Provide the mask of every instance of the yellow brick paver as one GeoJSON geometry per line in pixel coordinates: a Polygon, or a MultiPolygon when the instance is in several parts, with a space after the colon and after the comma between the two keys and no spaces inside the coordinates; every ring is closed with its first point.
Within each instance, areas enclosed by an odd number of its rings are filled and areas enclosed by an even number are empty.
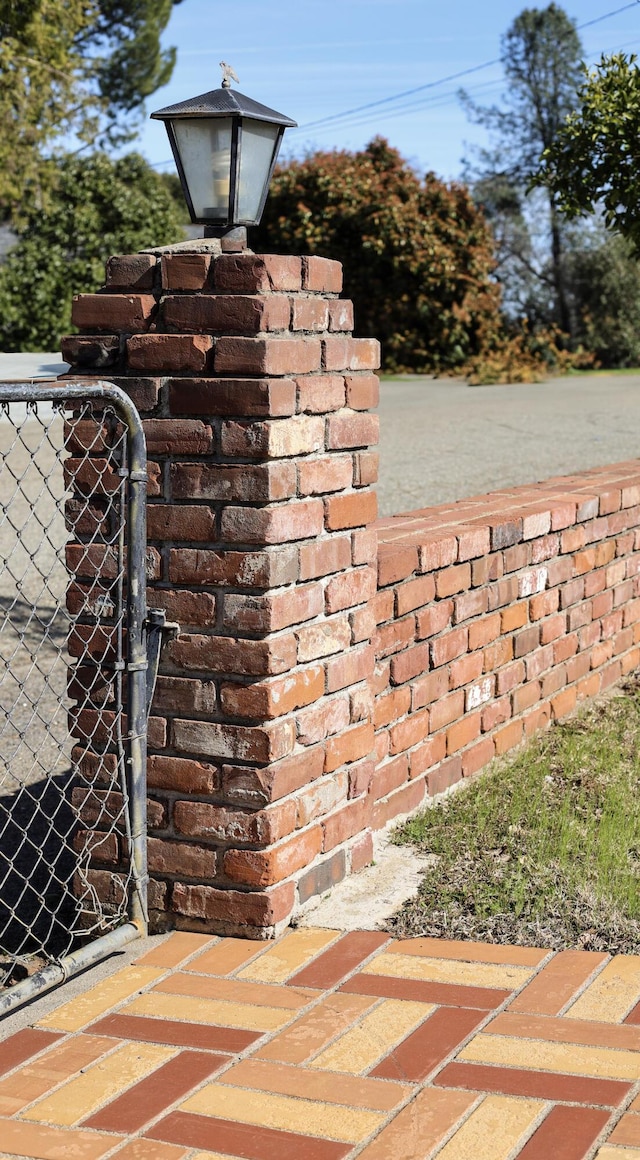
{"type": "Polygon", "coordinates": [[[554,1160],[555,1141],[593,1160],[640,1160],[640,1023],[634,1009],[640,1001],[640,957],[423,938],[384,941],[367,933],[301,928],[266,943],[177,931],[162,939],[131,966],[124,967],[28,1027],[0,1041],[0,1160],[239,1160],[244,1156],[297,1156],[304,1160],[439,1160],[554,1160]],[[311,986],[296,984],[298,973],[309,965],[311,986]]]}
{"type": "Polygon", "coordinates": [[[478,987],[515,989],[525,984],[531,977],[534,971],[530,968],[460,961],[401,954],[385,951],[368,963],[362,970],[363,974],[379,974],[393,977],[478,987]]]}
{"type": "Polygon", "coordinates": [[[418,1026],[434,1009],[433,1005],[401,1000],[385,1000],[352,1028],[343,1034],[336,1042],[329,1046],[309,1063],[309,1067],[355,1074],[368,1070],[401,1039],[418,1026]]]}
{"type": "Polygon", "coordinates": [[[79,1123],[99,1107],[166,1062],[176,1054],[175,1049],[153,1044],[124,1044],[103,1060],[86,1069],[83,1073],[62,1086],[53,1094],[38,1101],[23,1113],[24,1119],[66,1127],[79,1123]]]}
{"type": "Polygon", "coordinates": [[[546,1107],[543,1102],[503,1096],[487,1096],[445,1146],[438,1154],[438,1160],[508,1160],[515,1147],[529,1136],[546,1107]]]}
{"type": "Polygon", "coordinates": [[[67,1003],[37,1022],[38,1027],[64,1031],[76,1031],[97,1019],[112,1008],[151,984],[165,973],[162,969],[150,967],[133,966],[124,968],[111,977],[97,984],[88,992],[67,1003]]]}
{"type": "Polygon", "coordinates": [[[243,1089],[237,1089],[214,1083],[208,1085],[182,1105],[182,1110],[303,1134],[356,1143],[365,1138],[384,1122],[385,1116],[371,1111],[243,1089]]]}
{"type": "Polygon", "coordinates": [[[341,932],[332,930],[301,929],[287,935],[258,958],[237,973],[238,978],[267,983],[281,983],[302,968],[313,958],[325,949],[339,937],[341,932]]]}
{"type": "Polygon", "coordinates": [[[621,1022],[627,1013],[640,999],[640,956],[621,956],[613,959],[570,1007],[565,1016],[573,1019],[592,1020],[615,1023],[621,1022]]]}
{"type": "Polygon", "coordinates": [[[490,1063],[527,1069],[532,1068],[570,1074],[634,1081],[640,1078],[640,1053],[571,1044],[561,1044],[538,1040],[523,1040],[488,1034],[479,1034],[460,1053],[458,1058],[464,1061],[490,1063]]]}
{"type": "Polygon", "coordinates": [[[154,991],[140,996],[127,1005],[123,1013],[130,1015],[140,1015],[261,1031],[277,1030],[291,1019],[293,1013],[290,1009],[272,1008],[262,1006],[205,999],[179,995],[162,994],[154,991]]]}

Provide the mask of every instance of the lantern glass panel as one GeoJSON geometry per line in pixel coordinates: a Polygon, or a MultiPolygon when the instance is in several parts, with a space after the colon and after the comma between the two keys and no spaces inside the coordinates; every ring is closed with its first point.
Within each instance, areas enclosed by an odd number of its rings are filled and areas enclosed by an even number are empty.
{"type": "Polygon", "coordinates": [[[173,120],[173,127],[182,164],[190,194],[195,218],[229,221],[229,210],[232,130],[232,118],[207,119],[203,118],[173,120]]]}
{"type": "Polygon", "coordinates": [[[242,125],[242,141],[240,163],[238,200],[236,215],[237,221],[249,223],[258,221],[265,188],[271,172],[271,168],[280,130],[279,125],[243,118],[242,125]]]}

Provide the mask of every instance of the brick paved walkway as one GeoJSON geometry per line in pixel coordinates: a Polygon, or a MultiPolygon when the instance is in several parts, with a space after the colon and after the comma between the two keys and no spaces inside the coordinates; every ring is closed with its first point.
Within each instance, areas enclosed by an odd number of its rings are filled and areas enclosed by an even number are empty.
{"type": "Polygon", "coordinates": [[[251,1160],[431,1160],[640,1160],[640,958],[570,951],[554,954],[541,950],[425,939],[395,942],[380,932],[290,931],[274,944],[175,933],[139,959],[0,1045],[0,1155],[61,1160],[218,1160],[239,1156],[251,1160]]]}

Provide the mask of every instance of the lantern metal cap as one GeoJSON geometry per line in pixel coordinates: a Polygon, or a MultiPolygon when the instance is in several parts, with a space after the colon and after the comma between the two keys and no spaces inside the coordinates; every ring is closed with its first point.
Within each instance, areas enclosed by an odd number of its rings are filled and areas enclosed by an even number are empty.
{"type": "Polygon", "coordinates": [[[276,124],[286,127],[297,127],[297,122],[286,116],[255,101],[236,90],[221,87],[179,103],[165,107],[151,114],[151,119],[171,120],[179,118],[242,116],[276,124]]]}

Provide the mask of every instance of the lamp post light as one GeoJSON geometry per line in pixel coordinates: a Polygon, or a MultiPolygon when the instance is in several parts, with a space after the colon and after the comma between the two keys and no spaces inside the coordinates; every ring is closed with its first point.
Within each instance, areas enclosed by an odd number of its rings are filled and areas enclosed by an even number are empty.
{"type": "Polygon", "coordinates": [[[192,223],[204,225],[204,237],[225,239],[228,249],[240,249],[246,246],[246,227],[259,224],[285,128],[297,126],[295,121],[231,89],[229,80],[237,78],[231,67],[222,62],[223,80],[220,88],[151,113],[152,119],[164,120],[192,223]]]}

